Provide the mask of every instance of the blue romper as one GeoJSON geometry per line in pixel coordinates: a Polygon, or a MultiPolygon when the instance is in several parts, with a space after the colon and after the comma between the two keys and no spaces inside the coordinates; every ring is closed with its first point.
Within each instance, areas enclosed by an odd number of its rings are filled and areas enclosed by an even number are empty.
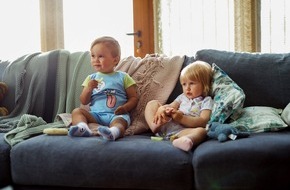
{"type": "Polygon", "coordinates": [[[121,115],[115,115],[114,112],[118,107],[126,103],[127,99],[126,88],[130,87],[130,86],[135,84],[135,82],[126,72],[116,71],[112,73],[106,74],[100,72],[94,73],[88,76],[83,83],[82,86],[87,86],[90,80],[96,80],[99,82],[98,87],[93,90],[91,97],[90,112],[96,120],[98,124],[102,125],[109,126],[112,121],[117,118],[121,117],[126,120],[129,126],[131,122],[130,119],[129,113],[121,115]]]}

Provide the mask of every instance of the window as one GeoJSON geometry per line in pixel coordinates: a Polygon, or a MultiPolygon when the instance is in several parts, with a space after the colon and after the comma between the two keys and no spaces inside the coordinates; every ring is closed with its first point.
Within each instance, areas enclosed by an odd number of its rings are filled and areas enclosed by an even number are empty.
{"type": "Polygon", "coordinates": [[[268,52],[281,53],[290,52],[290,0],[261,0],[261,52],[268,52]]]}
{"type": "Polygon", "coordinates": [[[113,37],[117,39],[120,43],[122,54],[122,58],[134,54],[134,46],[133,37],[125,34],[133,31],[133,7],[132,0],[124,0],[120,1],[112,0],[85,0],[87,1],[79,0],[63,0],[63,7],[64,29],[64,43],[65,49],[68,49],[70,51],[84,51],[89,50],[91,42],[96,38],[104,35],[108,35],[113,37]]]}
{"type": "Polygon", "coordinates": [[[225,50],[234,50],[234,6],[232,0],[177,0],[160,0],[157,10],[158,24],[158,37],[159,41],[158,46],[160,52],[167,55],[180,54],[184,54],[193,55],[197,50],[205,48],[211,48],[225,50]]]}
{"type": "Polygon", "coordinates": [[[27,0],[23,1],[15,0],[0,1],[0,23],[1,27],[0,44],[0,60],[5,60],[14,59],[29,53],[39,52],[41,48],[40,45],[40,40],[39,5],[39,1],[35,0],[27,0]]]}

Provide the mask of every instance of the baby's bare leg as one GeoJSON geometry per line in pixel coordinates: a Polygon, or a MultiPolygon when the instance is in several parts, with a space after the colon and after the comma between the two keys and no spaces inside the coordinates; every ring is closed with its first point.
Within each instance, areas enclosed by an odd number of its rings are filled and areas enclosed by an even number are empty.
{"type": "Polygon", "coordinates": [[[88,122],[95,122],[95,120],[92,116],[87,110],[81,108],[77,108],[73,110],[72,115],[72,127],[71,125],[69,131],[68,135],[71,136],[85,137],[92,136],[93,134],[88,125],[88,122]]]}
{"type": "Polygon", "coordinates": [[[115,127],[119,129],[120,133],[119,137],[123,137],[125,133],[126,127],[127,129],[128,124],[126,120],[120,117],[115,119],[114,119],[110,125],[110,128],[115,127]]]}
{"type": "Polygon", "coordinates": [[[92,115],[86,110],[81,108],[75,108],[72,112],[72,125],[75,125],[81,122],[88,123],[96,123],[96,121],[92,115]]]}
{"type": "Polygon", "coordinates": [[[115,140],[124,136],[126,127],[128,126],[127,121],[126,121],[122,118],[116,118],[110,125],[110,129],[109,127],[101,126],[98,129],[99,132],[101,136],[103,136],[104,139],[109,140],[115,140]]]}
{"type": "Polygon", "coordinates": [[[145,118],[147,123],[149,127],[153,133],[157,133],[162,125],[168,122],[170,119],[169,117],[165,119],[161,120],[159,120],[156,124],[154,121],[155,115],[159,107],[162,106],[159,101],[155,100],[151,100],[153,101],[148,102],[145,109],[145,118]]]}

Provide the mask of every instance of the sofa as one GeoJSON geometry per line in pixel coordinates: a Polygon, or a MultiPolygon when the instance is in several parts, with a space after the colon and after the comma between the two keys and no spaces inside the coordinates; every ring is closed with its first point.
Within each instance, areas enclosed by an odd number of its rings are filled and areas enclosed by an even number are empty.
{"type": "MultiPolygon", "coordinates": [[[[171,142],[166,140],[157,141],[151,138],[153,135],[141,120],[135,125],[143,125],[143,129],[136,127],[126,133],[125,137],[113,142],[106,141],[99,137],[70,137],[66,135],[48,135],[43,133],[44,128],[67,128],[65,121],[57,116],[61,113],[70,113],[73,108],[80,106],[78,98],[81,90],[81,84],[83,77],[92,72],[89,61],[90,57],[88,52],[70,52],[66,50],[55,50],[50,52],[29,54],[10,61],[0,61],[0,80],[8,85],[8,94],[0,104],[9,110],[10,115],[0,117],[0,188],[10,186],[15,190],[34,189],[158,189],[174,190],[251,189],[290,189],[290,144],[289,117],[290,88],[290,53],[278,54],[235,52],[208,49],[198,50],[195,55],[189,55],[170,57],[170,64],[176,60],[180,63],[175,70],[179,72],[185,66],[196,60],[206,61],[219,69],[223,76],[228,77],[225,84],[234,83],[230,90],[220,91],[220,86],[216,87],[212,95],[215,101],[220,101],[215,92],[219,93],[227,101],[229,92],[234,88],[236,94],[231,97],[231,105],[225,108],[224,102],[216,105],[216,109],[214,122],[228,124],[238,129],[242,126],[251,134],[247,137],[221,142],[213,138],[208,139],[188,152],[183,151],[172,146],[171,142]],[[278,121],[266,120],[271,117],[265,114],[260,117],[259,113],[264,112],[264,108],[276,113],[278,121]],[[254,114],[250,112],[250,116],[247,121],[239,121],[250,110],[257,110],[254,114]],[[253,122],[253,118],[260,118],[261,125],[253,127],[257,122],[253,122]]],[[[154,94],[157,99],[164,94],[163,102],[171,102],[182,90],[176,73],[167,75],[164,82],[173,87],[165,90],[160,87],[156,89],[150,89],[151,84],[142,90],[154,94]]],[[[144,65],[134,67],[134,72],[129,68],[129,72],[139,81],[145,77],[154,79],[153,73],[143,74],[150,70],[144,65]]],[[[131,57],[132,63],[126,67],[132,67],[137,61],[144,63],[144,59],[131,57]]],[[[142,97],[139,101],[144,104],[152,98],[143,97],[141,92],[142,97]]],[[[131,113],[137,117],[142,117],[141,113],[131,113]]],[[[167,67],[161,64],[160,68],[167,67]]]]}

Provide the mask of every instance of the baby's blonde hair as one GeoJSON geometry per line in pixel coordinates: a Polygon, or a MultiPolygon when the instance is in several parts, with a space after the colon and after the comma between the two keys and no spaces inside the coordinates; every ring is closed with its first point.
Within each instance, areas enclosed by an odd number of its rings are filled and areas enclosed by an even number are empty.
{"type": "Polygon", "coordinates": [[[121,49],[118,41],[112,37],[108,36],[102,36],[104,37],[100,37],[94,40],[91,44],[90,50],[92,50],[92,48],[97,44],[103,43],[101,44],[103,44],[111,50],[111,53],[113,57],[115,57],[119,56],[120,59],[121,53],[121,49]]]}
{"type": "Polygon", "coordinates": [[[181,72],[180,76],[180,80],[184,78],[186,78],[193,81],[200,81],[203,86],[203,96],[208,96],[210,92],[212,79],[213,75],[212,69],[210,65],[206,62],[202,61],[196,61],[186,66],[181,72]]]}

